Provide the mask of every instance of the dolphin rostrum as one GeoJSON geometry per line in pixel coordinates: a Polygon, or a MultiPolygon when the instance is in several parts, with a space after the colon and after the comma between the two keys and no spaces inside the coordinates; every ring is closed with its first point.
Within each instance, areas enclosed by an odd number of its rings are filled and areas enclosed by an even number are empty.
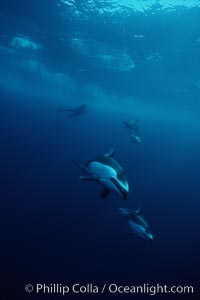
{"type": "Polygon", "coordinates": [[[73,161],[73,163],[81,169],[85,174],[84,176],[79,176],[80,179],[85,180],[92,181],[96,182],[100,184],[104,187],[101,194],[101,198],[106,198],[110,191],[114,191],[120,194],[124,199],[128,199],[129,187],[127,177],[121,166],[119,165],[117,161],[113,159],[114,153],[114,149],[111,149],[107,154],[99,156],[87,162],[83,165],[78,164],[77,162],[73,161]]]}
{"type": "Polygon", "coordinates": [[[148,224],[144,219],[144,218],[141,214],[141,208],[140,208],[137,210],[128,209],[124,208],[119,208],[120,213],[128,220],[128,223],[131,229],[131,233],[129,234],[136,234],[140,236],[143,239],[152,241],[153,239],[153,235],[151,230],[148,224]]]}

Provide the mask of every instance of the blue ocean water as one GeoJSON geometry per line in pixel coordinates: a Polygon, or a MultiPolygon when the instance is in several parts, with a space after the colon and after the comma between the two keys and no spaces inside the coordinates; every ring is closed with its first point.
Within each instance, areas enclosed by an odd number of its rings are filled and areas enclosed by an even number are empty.
{"type": "MultiPolygon", "coordinates": [[[[47,296],[58,300],[62,295],[40,295],[24,293],[25,284],[50,283],[72,284],[77,282],[83,284],[91,283],[99,285],[113,283],[120,285],[164,284],[171,285],[193,285],[195,294],[185,295],[186,299],[198,299],[199,290],[200,244],[199,236],[200,162],[200,101],[200,6],[198,1],[83,1],[45,0],[41,2],[19,1],[1,3],[0,20],[0,71],[1,185],[1,286],[0,291],[2,299],[42,299],[47,296]],[[123,167],[127,174],[130,186],[129,200],[125,200],[113,191],[105,200],[100,198],[101,186],[91,182],[79,181],[80,170],[72,164],[71,159],[83,163],[97,155],[106,153],[112,146],[115,150],[115,158],[123,167]],[[129,227],[117,208],[124,207],[135,209],[141,206],[154,235],[154,241],[150,243],[129,235],[129,227]],[[130,132],[122,125],[123,120],[139,119],[142,145],[131,144],[130,132]],[[87,115],[70,118],[67,113],[59,113],[59,109],[76,107],[87,104],[87,115]]],[[[133,298],[142,299],[148,295],[106,294],[101,297],[133,298]]],[[[156,295],[157,299],[184,296],[184,295],[156,295]]],[[[67,298],[92,297],[97,295],[71,295],[67,298]]]]}

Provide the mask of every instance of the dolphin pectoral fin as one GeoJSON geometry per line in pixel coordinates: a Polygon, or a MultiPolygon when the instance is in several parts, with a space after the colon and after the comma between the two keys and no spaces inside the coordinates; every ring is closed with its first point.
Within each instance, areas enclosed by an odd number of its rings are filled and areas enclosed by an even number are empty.
{"type": "Polygon", "coordinates": [[[109,152],[104,155],[106,157],[113,157],[114,155],[114,148],[111,148],[109,152]]]}
{"type": "Polygon", "coordinates": [[[78,177],[82,180],[91,181],[96,181],[96,178],[88,176],[80,176],[78,177]]]}
{"type": "Polygon", "coordinates": [[[111,191],[107,188],[104,188],[100,196],[102,198],[106,198],[110,192],[111,191]]]}

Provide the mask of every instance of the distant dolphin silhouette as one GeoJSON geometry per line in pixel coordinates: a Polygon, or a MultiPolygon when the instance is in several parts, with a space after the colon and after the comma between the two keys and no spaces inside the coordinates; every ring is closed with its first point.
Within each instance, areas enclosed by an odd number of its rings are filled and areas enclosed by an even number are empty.
{"type": "Polygon", "coordinates": [[[104,188],[101,194],[101,198],[105,198],[109,194],[111,190],[116,192],[120,194],[124,199],[127,199],[129,191],[129,186],[128,182],[127,177],[120,165],[113,159],[114,151],[112,148],[109,153],[101,156],[97,156],[97,157],[87,162],[83,165],[78,164],[77,162],[73,161],[73,163],[81,169],[86,175],[78,177],[83,180],[93,181],[101,184],[104,188]]]}
{"type": "Polygon", "coordinates": [[[134,143],[138,145],[142,145],[141,139],[140,135],[133,134],[131,135],[132,141],[132,143],[134,143]]]}
{"type": "Polygon", "coordinates": [[[84,114],[86,115],[87,113],[87,108],[85,104],[82,105],[76,108],[66,109],[60,109],[57,111],[62,112],[67,112],[72,113],[68,116],[73,117],[74,117],[84,114]]]}
{"type": "Polygon", "coordinates": [[[139,120],[134,120],[136,121],[132,120],[129,120],[131,121],[123,121],[123,123],[124,127],[135,132],[135,133],[139,134],[139,130],[138,125],[139,120]]]}

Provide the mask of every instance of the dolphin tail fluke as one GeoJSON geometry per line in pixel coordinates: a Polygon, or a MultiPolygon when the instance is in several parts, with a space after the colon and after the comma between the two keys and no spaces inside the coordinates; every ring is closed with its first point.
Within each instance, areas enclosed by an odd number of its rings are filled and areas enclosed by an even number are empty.
{"type": "Polygon", "coordinates": [[[110,192],[110,190],[106,188],[104,188],[100,196],[100,197],[104,199],[105,198],[107,197],[110,192]]]}
{"type": "Polygon", "coordinates": [[[111,148],[109,152],[104,155],[107,157],[113,157],[114,155],[114,148],[111,148]]]}

